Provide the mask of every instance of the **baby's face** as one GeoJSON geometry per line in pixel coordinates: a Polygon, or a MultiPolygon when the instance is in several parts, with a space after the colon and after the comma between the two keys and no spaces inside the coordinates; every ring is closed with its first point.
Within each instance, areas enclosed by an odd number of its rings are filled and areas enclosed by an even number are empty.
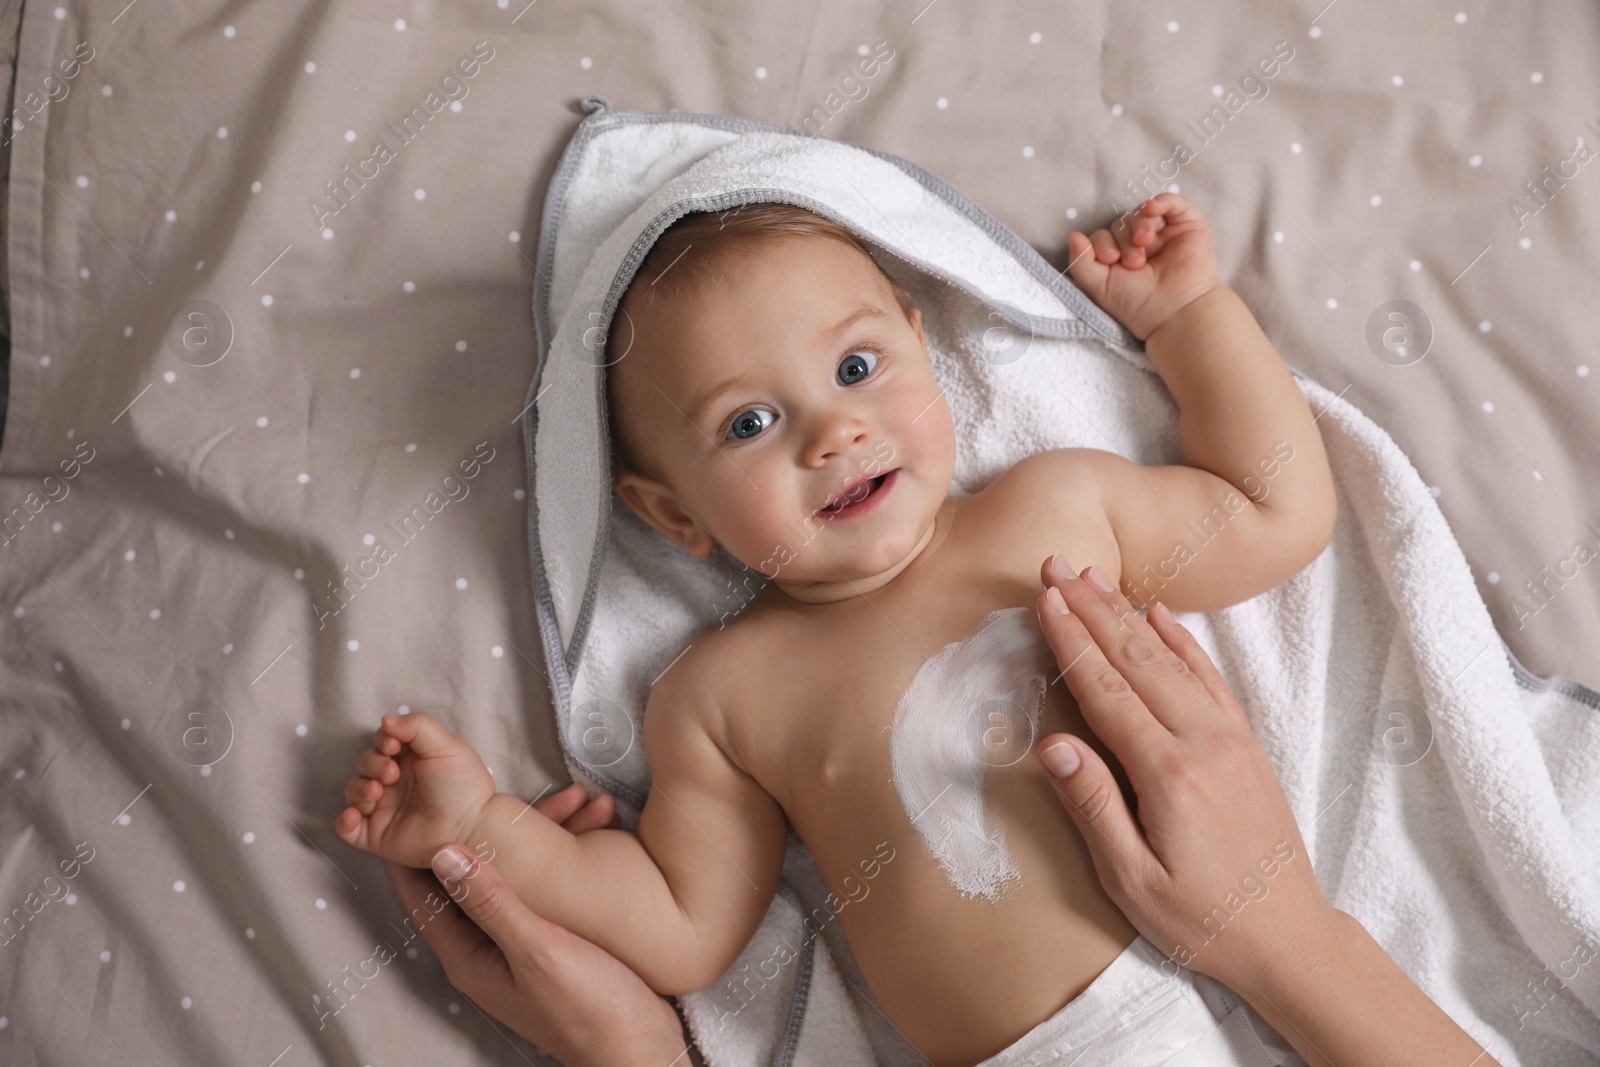
{"type": "Polygon", "coordinates": [[[950,412],[931,371],[919,311],[907,318],[875,264],[859,251],[833,239],[785,237],[743,252],[726,266],[729,281],[683,301],[657,300],[647,313],[630,308],[636,356],[623,358],[608,371],[617,376],[616,417],[631,421],[626,431],[662,473],[664,482],[630,472],[618,477],[617,490],[633,510],[696,556],[706,555],[718,541],[738,560],[782,582],[807,583],[869,578],[894,568],[915,551],[950,489],[956,451],[950,412]],[[845,510],[827,510],[843,496],[845,510]]]}

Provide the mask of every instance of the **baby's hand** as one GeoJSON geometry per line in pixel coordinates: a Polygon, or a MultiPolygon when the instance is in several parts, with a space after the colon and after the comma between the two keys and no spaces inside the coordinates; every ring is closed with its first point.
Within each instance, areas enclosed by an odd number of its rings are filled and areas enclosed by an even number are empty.
{"type": "Polygon", "coordinates": [[[349,844],[409,867],[427,868],[435,852],[446,843],[475,844],[466,840],[486,803],[496,793],[491,775],[472,747],[446,729],[430,715],[418,712],[403,716],[386,713],[374,735],[374,745],[361,756],[358,775],[348,781],[344,795],[349,804],[335,820],[335,831],[349,844]]]}
{"type": "Polygon", "coordinates": [[[1184,306],[1218,284],[1212,236],[1195,207],[1174,193],[1162,193],[1145,202],[1140,209],[1087,237],[1075,230],[1068,235],[1071,277],[1099,306],[1118,320],[1143,341],[1184,306]]]}

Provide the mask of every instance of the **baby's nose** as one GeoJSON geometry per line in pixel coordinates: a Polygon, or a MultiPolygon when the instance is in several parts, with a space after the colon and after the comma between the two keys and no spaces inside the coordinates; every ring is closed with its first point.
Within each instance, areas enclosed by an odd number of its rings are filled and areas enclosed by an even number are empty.
{"type": "Polygon", "coordinates": [[[834,455],[848,455],[869,437],[869,429],[865,422],[852,414],[840,412],[825,417],[812,437],[809,452],[814,464],[834,455]]]}

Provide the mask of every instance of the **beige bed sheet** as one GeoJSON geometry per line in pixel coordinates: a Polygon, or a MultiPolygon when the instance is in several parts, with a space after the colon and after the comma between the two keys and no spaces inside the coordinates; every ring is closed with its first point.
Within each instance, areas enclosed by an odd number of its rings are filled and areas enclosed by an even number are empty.
{"type": "Polygon", "coordinates": [[[786,5],[715,3],[198,3],[28,3],[16,73],[6,245],[14,348],[9,418],[0,455],[0,628],[0,907],[26,917],[0,936],[0,1063],[18,1064],[384,1065],[546,1062],[451,989],[425,945],[412,959],[382,864],[343,845],[330,829],[344,782],[380,713],[405,706],[435,712],[488,755],[501,788],[531,797],[563,778],[531,607],[520,412],[536,364],[529,307],[543,188],[588,92],[626,109],[727,112],[808,129],[910,158],[948,179],[1062,266],[1067,230],[1106,221],[1115,194],[1186,142],[1194,154],[1173,179],[1215,228],[1223,277],[1244,295],[1287,360],[1357,403],[1395,436],[1436,491],[1507,642],[1530,669],[1600,686],[1600,570],[1576,544],[1600,550],[1600,356],[1594,355],[1600,163],[1574,162],[1578,137],[1600,147],[1600,13],[1591,5],[1480,4],[1239,6],[1222,16],[1197,3],[786,5]],[[1368,348],[1368,317],[1393,298],[1421,306],[1436,336],[1422,361],[1396,367],[1368,348]],[[886,40],[894,56],[872,79],[852,79],[857,52],[886,40]],[[1216,105],[1227,115],[1204,146],[1188,130],[1216,105]],[[1273,77],[1239,84],[1283,40],[1273,77]],[[352,182],[380,136],[395,150],[352,182]],[[366,972],[334,1012],[327,987],[366,972]],[[367,964],[380,942],[400,951],[388,965],[367,964]]]}

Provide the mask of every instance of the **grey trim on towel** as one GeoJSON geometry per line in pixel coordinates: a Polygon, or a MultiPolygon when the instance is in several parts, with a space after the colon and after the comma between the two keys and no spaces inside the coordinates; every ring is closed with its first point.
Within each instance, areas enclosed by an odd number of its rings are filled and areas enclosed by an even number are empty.
{"type": "Polygon", "coordinates": [[[1557,674],[1542,678],[1532,672],[1520,662],[1510,647],[1501,635],[1502,649],[1512,667],[1515,679],[1520,688],[1533,692],[1548,692],[1552,690],[1600,712],[1600,693],[1573,679],[1557,674]]]}
{"type": "MultiPolygon", "coordinates": [[[[791,995],[791,1001],[779,1043],[774,1052],[772,1067],[790,1067],[798,1045],[807,1005],[817,938],[813,937],[806,942],[799,955],[796,971],[795,985],[791,995]]],[[[804,905],[795,889],[786,881],[780,881],[778,890],[802,915],[805,911],[804,905]]]]}

